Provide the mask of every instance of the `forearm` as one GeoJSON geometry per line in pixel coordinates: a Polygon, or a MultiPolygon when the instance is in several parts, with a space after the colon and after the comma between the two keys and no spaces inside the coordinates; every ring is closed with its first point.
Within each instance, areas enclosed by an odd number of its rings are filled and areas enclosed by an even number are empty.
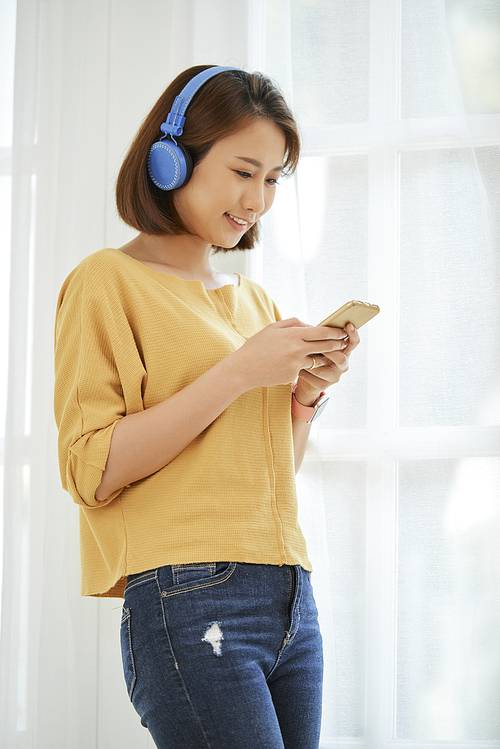
{"type": "MultiPolygon", "coordinates": [[[[292,429],[294,448],[295,474],[300,469],[305,453],[310,432],[311,427],[310,423],[292,413],[292,429]]],[[[305,379],[306,372],[302,371],[295,387],[294,393],[294,397],[298,403],[304,406],[311,406],[316,403],[321,394],[321,390],[318,391],[314,383],[309,385],[305,379]]]]}
{"type": "Polygon", "coordinates": [[[154,473],[169,463],[225,410],[233,401],[247,389],[247,384],[229,356],[225,358],[188,386],[168,399],[146,410],[125,416],[117,423],[111,441],[106,467],[95,495],[97,500],[103,500],[120,488],[154,473]]]}
{"type": "Polygon", "coordinates": [[[305,453],[310,430],[310,425],[304,420],[292,415],[292,427],[293,439],[294,455],[295,473],[299,472],[305,453]]]}
{"type": "MultiPolygon", "coordinates": [[[[338,339],[331,329],[306,326],[294,319],[270,324],[246,341],[242,346],[206,372],[191,384],[168,399],[148,409],[123,417],[116,425],[111,442],[107,461],[100,485],[95,494],[96,500],[103,500],[122,487],[154,473],[164,467],[180,453],[238,397],[253,387],[268,387],[293,381],[313,352],[334,350],[338,339]]],[[[302,459],[306,438],[302,433],[304,427],[298,427],[298,459],[302,459]]]]}

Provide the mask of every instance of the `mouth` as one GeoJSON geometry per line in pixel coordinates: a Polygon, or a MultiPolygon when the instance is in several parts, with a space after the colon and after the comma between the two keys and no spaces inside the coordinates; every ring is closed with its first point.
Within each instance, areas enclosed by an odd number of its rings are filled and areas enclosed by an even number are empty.
{"type": "Polygon", "coordinates": [[[245,230],[250,226],[249,222],[245,220],[228,213],[224,213],[230,224],[234,228],[239,231],[245,230]]]}

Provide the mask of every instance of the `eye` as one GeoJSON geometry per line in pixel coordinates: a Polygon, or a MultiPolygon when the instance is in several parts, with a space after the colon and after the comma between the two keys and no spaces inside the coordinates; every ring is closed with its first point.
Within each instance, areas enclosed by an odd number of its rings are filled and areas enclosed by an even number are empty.
{"type": "MultiPolygon", "coordinates": [[[[244,179],[249,179],[253,177],[251,173],[239,170],[235,170],[236,175],[237,174],[244,179]]],[[[273,178],[270,178],[265,181],[271,186],[275,186],[279,184],[280,184],[277,179],[273,178]]]]}

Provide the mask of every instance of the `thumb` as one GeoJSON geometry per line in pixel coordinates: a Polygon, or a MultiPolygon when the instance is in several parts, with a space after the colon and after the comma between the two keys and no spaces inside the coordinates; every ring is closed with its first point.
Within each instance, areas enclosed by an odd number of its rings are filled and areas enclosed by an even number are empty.
{"type": "Polygon", "coordinates": [[[275,327],[283,328],[294,327],[313,327],[305,323],[297,318],[287,318],[289,319],[282,320],[274,323],[275,327]]]}

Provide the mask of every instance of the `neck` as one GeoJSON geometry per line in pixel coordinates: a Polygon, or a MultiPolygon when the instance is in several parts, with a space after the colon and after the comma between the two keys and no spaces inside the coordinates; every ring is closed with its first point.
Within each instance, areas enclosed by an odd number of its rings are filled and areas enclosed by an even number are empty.
{"type": "Polygon", "coordinates": [[[187,234],[177,235],[154,236],[141,233],[124,247],[124,251],[132,250],[138,259],[142,259],[145,262],[150,262],[170,267],[186,273],[195,275],[207,273],[210,268],[210,260],[211,248],[209,244],[187,234]]]}
{"type": "Polygon", "coordinates": [[[120,249],[146,265],[161,272],[172,274],[188,280],[201,280],[207,288],[213,288],[230,283],[235,283],[234,279],[216,270],[210,263],[212,246],[198,238],[187,234],[155,236],[141,233],[120,249]]]}

